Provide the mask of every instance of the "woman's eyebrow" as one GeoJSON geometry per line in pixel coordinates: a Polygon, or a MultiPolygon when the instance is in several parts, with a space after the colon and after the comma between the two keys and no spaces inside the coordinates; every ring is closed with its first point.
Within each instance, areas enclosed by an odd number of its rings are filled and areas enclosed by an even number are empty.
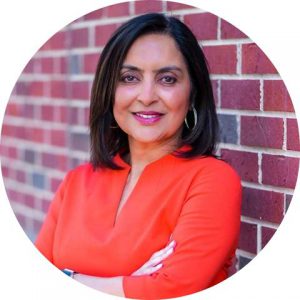
{"type": "MultiPolygon", "coordinates": [[[[166,66],[153,71],[155,73],[160,73],[172,71],[178,71],[182,73],[183,72],[181,68],[175,65],[169,65],[171,66],[166,66]]],[[[122,66],[122,69],[130,69],[128,70],[143,72],[143,70],[135,66],[131,65],[128,65],[126,64],[122,66]]]]}
{"type": "Polygon", "coordinates": [[[178,71],[182,73],[183,72],[181,68],[177,66],[173,65],[169,66],[168,66],[158,69],[159,70],[154,70],[156,71],[154,72],[161,73],[172,71],[178,71]]]}
{"type": "Polygon", "coordinates": [[[127,69],[135,71],[142,71],[142,70],[135,66],[131,65],[122,65],[121,69],[127,69]]]}

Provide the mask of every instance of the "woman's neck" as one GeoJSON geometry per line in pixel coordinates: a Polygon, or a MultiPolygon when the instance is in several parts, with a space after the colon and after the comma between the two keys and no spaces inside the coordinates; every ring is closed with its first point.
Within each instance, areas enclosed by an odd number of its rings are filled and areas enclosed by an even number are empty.
{"type": "Polygon", "coordinates": [[[149,164],[172,152],[177,149],[179,143],[167,143],[158,145],[137,143],[138,142],[129,142],[129,146],[130,152],[128,158],[128,162],[131,166],[131,171],[140,173],[149,164]]]}

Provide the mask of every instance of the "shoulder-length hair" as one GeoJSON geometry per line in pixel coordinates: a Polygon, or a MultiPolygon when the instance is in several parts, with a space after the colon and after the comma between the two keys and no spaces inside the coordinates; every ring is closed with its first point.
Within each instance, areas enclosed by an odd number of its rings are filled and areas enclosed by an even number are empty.
{"type": "MultiPolygon", "coordinates": [[[[192,86],[190,97],[190,106],[194,106],[197,112],[197,124],[191,131],[184,126],[179,147],[183,145],[189,145],[188,151],[182,152],[176,152],[180,157],[189,158],[196,156],[214,156],[215,146],[217,141],[218,129],[218,123],[212,89],[206,60],[197,40],[191,31],[186,25],[176,18],[157,13],[150,13],[133,18],[125,23],[116,30],[104,48],[98,63],[92,88],[91,94],[90,117],[89,124],[90,128],[91,152],[91,162],[94,168],[101,167],[106,167],[114,169],[121,168],[113,162],[114,155],[122,150],[129,151],[127,134],[122,131],[117,125],[113,115],[113,107],[116,88],[120,75],[121,68],[129,49],[136,39],[143,35],[152,33],[165,34],[173,38],[179,50],[182,54],[186,62],[192,86]]],[[[193,114],[189,112],[187,115],[187,120],[189,124],[193,124],[193,114]]]]}

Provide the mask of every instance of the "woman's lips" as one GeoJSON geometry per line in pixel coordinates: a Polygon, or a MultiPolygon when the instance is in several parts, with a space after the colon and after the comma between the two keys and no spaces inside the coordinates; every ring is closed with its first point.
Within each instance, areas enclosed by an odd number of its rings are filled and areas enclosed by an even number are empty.
{"type": "Polygon", "coordinates": [[[140,123],[143,125],[149,125],[153,124],[157,122],[162,118],[164,114],[158,112],[150,111],[139,111],[141,112],[137,112],[133,113],[134,118],[140,123]]]}

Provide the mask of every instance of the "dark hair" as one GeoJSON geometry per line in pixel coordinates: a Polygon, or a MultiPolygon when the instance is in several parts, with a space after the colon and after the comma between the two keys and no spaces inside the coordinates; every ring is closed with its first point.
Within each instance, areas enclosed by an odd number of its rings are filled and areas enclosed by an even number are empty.
{"type": "MultiPolygon", "coordinates": [[[[98,64],[91,92],[90,119],[91,157],[91,162],[94,168],[101,167],[106,167],[114,169],[121,168],[113,162],[113,156],[121,150],[129,151],[127,134],[117,127],[113,115],[113,106],[116,87],[118,82],[122,65],[128,51],[135,40],[143,35],[153,33],[166,34],[174,39],[178,48],[182,54],[187,65],[192,84],[192,88],[190,98],[190,105],[194,105],[198,116],[198,121],[195,127],[191,131],[184,126],[180,146],[185,145],[191,146],[188,151],[177,153],[180,157],[190,158],[198,155],[207,156],[214,156],[215,146],[217,141],[218,123],[212,89],[205,57],[195,37],[191,31],[186,25],[176,18],[157,13],[150,13],[133,18],[117,29],[104,48],[98,64]]],[[[188,123],[193,124],[193,114],[189,112],[187,115],[188,123]]]]}

